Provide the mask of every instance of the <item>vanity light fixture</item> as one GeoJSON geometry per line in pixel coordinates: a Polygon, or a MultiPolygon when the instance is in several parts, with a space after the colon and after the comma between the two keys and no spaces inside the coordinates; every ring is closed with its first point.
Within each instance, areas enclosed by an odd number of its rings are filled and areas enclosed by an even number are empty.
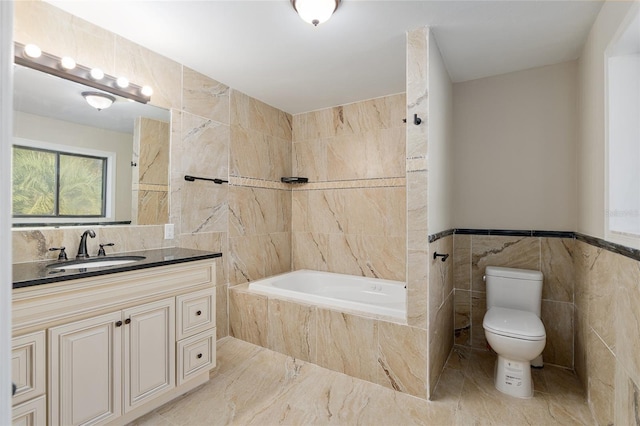
{"type": "Polygon", "coordinates": [[[104,93],[98,92],[82,92],[82,96],[84,97],[88,104],[99,111],[108,108],[115,102],[116,98],[110,95],[104,93]]]}
{"type": "Polygon", "coordinates": [[[291,0],[293,7],[301,18],[305,21],[315,26],[317,26],[329,20],[338,7],[340,0],[291,0]]]}
{"type": "MultiPolygon", "coordinates": [[[[101,91],[106,92],[141,103],[146,103],[150,101],[150,97],[153,92],[149,86],[141,86],[130,83],[126,78],[117,78],[107,74],[98,68],[91,68],[78,64],[70,57],[61,58],[42,51],[34,45],[24,45],[15,41],[14,46],[15,55],[13,61],[17,64],[89,86],[101,91]]],[[[94,108],[103,109],[111,105],[112,101],[106,107],[104,102],[94,108]]],[[[103,97],[113,97],[105,93],[96,92],[103,97]]]]}

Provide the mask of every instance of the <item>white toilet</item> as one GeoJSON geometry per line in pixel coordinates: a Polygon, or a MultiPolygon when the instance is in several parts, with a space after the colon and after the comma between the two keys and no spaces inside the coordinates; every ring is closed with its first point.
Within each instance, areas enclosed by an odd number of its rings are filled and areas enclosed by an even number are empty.
{"type": "Polygon", "coordinates": [[[509,395],[522,398],[529,398],[533,396],[533,388],[530,367],[534,359],[534,366],[542,366],[541,354],[545,346],[546,336],[544,325],[540,319],[543,276],[540,271],[488,266],[485,271],[487,310],[483,322],[486,338],[491,347],[498,355],[495,371],[495,385],[498,390],[509,395]]]}

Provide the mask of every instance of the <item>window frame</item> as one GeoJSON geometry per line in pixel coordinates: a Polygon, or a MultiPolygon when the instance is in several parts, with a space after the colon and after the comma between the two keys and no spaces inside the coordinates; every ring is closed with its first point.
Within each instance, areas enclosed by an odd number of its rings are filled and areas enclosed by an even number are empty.
{"type": "MultiPolygon", "coordinates": [[[[82,215],[33,216],[15,215],[12,214],[12,220],[14,224],[41,224],[45,221],[47,224],[66,223],[72,222],[77,223],[93,223],[97,220],[104,221],[113,221],[115,208],[114,204],[115,196],[115,167],[117,156],[116,152],[105,151],[41,141],[15,137],[13,139],[13,146],[23,147],[23,148],[74,156],[92,158],[105,159],[106,164],[103,170],[103,214],[90,216],[82,215]]],[[[57,190],[59,193],[59,176],[57,176],[57,190]]],[[[59,169],[57,168],[55,173],[59,175],[59,169]]]]}
{"type": "MultiPolygon", "coordinates": [[[[604,52],[604,90],[605,112],[604,123],[605,159],[604,194],[605,202],[604,223],[605,239],[609,241],[633,248],[640,248],[640,230],[636,233],[625,232],[611,228],[611,218],[617,214],[628,214],[640,221],[640,208],[627,211],[617,211],[615,207],[611,205],[611,172],[610,159],[612,142],[611,137],[612,132],[611,121],[612,89],[610,85],[611,80],[610,69],[610,64],[613,58],[628,55],[640,55],[640,45],[634,45],[633,52],[629,52],[628,39],[628,32],[640,25],[640,6],[634,4],[630,9],[604,52]]],[[[638,182],[635,190],[640,191],[640,182],[638,182]]],[[[636,163],[640,166],[640,155],[636,163]]],[[[640,111],[640,98],[638,107],[640,111]]],[[[636,142],[640,144],[640,140],[636,142]]]]}

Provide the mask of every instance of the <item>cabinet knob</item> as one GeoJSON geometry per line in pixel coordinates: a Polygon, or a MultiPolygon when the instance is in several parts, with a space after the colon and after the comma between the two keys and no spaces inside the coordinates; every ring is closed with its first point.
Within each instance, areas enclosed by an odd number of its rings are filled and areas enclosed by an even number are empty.
{"type": "Polygon", "coordinates": [[[199,309],[196,313],[197,316],[200,316],[202,313],[201,309],[200,311],[199,309]]]}
{"type": "Polygon", "coordinates": [[[118,327],[122,326],[123,322],[121,321],[117,321],[115,324],[116,327],[118,327]]]}
{"type": "Polygon", "coordinates": [[[131,319],[129,318],[127,318],[124,322],[125,324],[129,324],[131,323],[131,319]]]}
{"type": "Polygon", "coordinates": [[[201,353],[200,352],[197,356],[198,359],[202,358],[203,354],[201,353]]]}

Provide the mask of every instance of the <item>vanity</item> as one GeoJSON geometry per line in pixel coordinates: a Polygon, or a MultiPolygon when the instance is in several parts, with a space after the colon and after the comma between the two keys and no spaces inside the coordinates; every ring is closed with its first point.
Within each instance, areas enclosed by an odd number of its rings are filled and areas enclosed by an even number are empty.
{"type": "Polygon", "coordinates": [[[130,253],[143,258],[133,262],[108,266],[68,269],[51,266],[52,261],[14,264],[13,305],[12,378],[17,387],[13,402],[13,423],[28,425],[125,424],[208,381],[210,370],[216,366],[215,265],[214,260],[222,254],[188,249],[171,248],[130,253]]]}

